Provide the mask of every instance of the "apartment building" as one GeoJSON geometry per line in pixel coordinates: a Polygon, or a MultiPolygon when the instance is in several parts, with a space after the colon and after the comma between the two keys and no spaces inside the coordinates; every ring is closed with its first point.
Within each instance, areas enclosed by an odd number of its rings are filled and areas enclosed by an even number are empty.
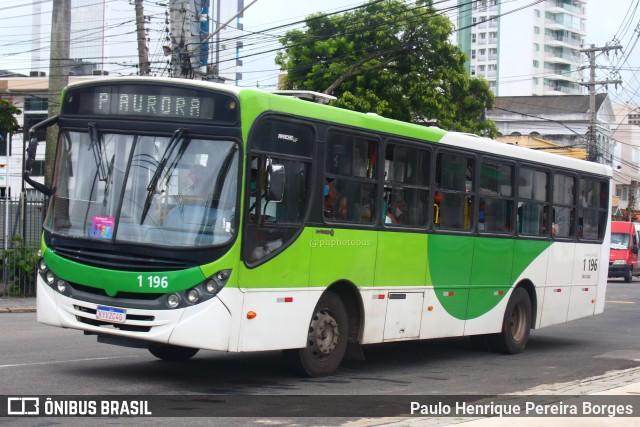
{"type": "Polygon", "coordinates": [[[480,0],[474,1],[458,0],[459,11],[457,19],[458,43],[468,59],[467,65],[470,75],[486,79],[495,95],[504,96],[582,94],[579,82],[582,76],[579,68],[583,59],[580,50],[586,35],[586,0],[548,0],[534,4],[527,0],[480,0]]]}

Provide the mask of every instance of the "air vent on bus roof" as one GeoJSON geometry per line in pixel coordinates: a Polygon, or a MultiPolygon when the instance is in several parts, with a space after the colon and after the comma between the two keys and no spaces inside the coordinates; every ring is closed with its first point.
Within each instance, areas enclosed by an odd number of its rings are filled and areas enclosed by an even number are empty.
{"type": "Polygon", "coordinates": [[[277,90],[272,92],[279,95],[293,97],[301,99],[318,103],[327,104],[331,101],[337,99],[335,96],[330,95],[322,93],[312,91],[300,90],[277,90]]]}

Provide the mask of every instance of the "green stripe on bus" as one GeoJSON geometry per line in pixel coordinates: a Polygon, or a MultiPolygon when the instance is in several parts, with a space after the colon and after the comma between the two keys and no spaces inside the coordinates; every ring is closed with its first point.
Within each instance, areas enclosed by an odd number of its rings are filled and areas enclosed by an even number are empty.
{"type": "Polygon", "coordinates": [[[506,295],[517,279],[533,260],[549,247],[549,242],[545,240],[520,240],[496,238],[440,235],[429,235],[429,267],[431,278],[437,297],[447,312],[457,319],[463,320],[476,318],[486,313],[496,306],[506,295]]]}
{"type": "Polygon", "coordinates": [[[47,265],[58,277],[72,283],[76,283],[104,290],[108,296],[114,297],[119,292],[152,293],[168,293],[188,289],[205,279],[199,267],[195,267],[179,271],[151,272],[131,272],[93,267],[74,262],[57,255],[47,249],[44,253],[44,258],[47,265]],[[158,286],[155,285],[154,277],[158,277],[158,286]],[[168,285],[162,288],[163,283],[168,285]]]}

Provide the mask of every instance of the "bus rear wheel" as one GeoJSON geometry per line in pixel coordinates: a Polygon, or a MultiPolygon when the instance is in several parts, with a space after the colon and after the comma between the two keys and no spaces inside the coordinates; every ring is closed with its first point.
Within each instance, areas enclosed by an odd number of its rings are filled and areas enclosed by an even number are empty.
{"type": "Polygon", "coordinates": [[[193,357],[200,349],[170,345],[150,345],[149,350],[151,354],[160,359],[166,361],[184,361],[189,359],[193,357]]]}
{"type": "Polygon", "coordinates": [[[530,298],[528,292],[523,288],[515,288],[510,298],[505,311],[501,332],[492,336],[492,347],[497,351],[507,354],[516,354],[522,352],[527,344],[530,332],[532,319],[532,307],[530,298]]]}
{"type": "Polygon", "coordinates": [[[342,362],[347,347],[348,333],[348,316],[342,300],[335,293],[328,291],[321,297],[314,310],[309,327],[306,347],[300,349],[284,350],[285,361],[296,373],[311,377],[320,377],[333,374],[342,362]]]}

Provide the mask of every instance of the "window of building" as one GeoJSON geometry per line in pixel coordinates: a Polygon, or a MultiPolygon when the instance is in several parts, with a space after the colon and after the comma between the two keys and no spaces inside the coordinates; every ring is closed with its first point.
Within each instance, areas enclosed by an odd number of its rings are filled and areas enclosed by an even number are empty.
{"type": "Polygon", "coordinates": [[[472,34],[472,43],[476,43],[477,39],[476,41],[476,34],[474,34],[476,33],[472,34]]]}
{"type": "Polygon", "coordinates": [[[616,184],[616,195],[619,199],[621,201],[628,201],[629,186],[625,184],[616,184]]]}
{"type": "Polygon", "coordinates": [[[539,68],[539,61],[537,60],[533,60],[533,67],[535,68],[539,68]]]}
{"type": "Polygon", "coordinates": [[[32,97],[25,97],[24,102],[24,111],[44,111],[48,110],[48,98],[32,97]]]}
{"type": "Polygon", "coordinates": [[[534,34],[538,35],[539,33],[540,35],[540,27],[536,26],[534,26],[534,34]]]}
{"type": "Polygon", "coordinates": [[[476,51],[477,50],[473,49],[471,51],[471,58],[474,59],[476,58],[476,51]]]}
{"type": "Polygon", "coordinates": [[[631,153],[632,161],[635,165],[640,165],[640,148],[638,147],[632,147],[631,149],[631,153]]]}

